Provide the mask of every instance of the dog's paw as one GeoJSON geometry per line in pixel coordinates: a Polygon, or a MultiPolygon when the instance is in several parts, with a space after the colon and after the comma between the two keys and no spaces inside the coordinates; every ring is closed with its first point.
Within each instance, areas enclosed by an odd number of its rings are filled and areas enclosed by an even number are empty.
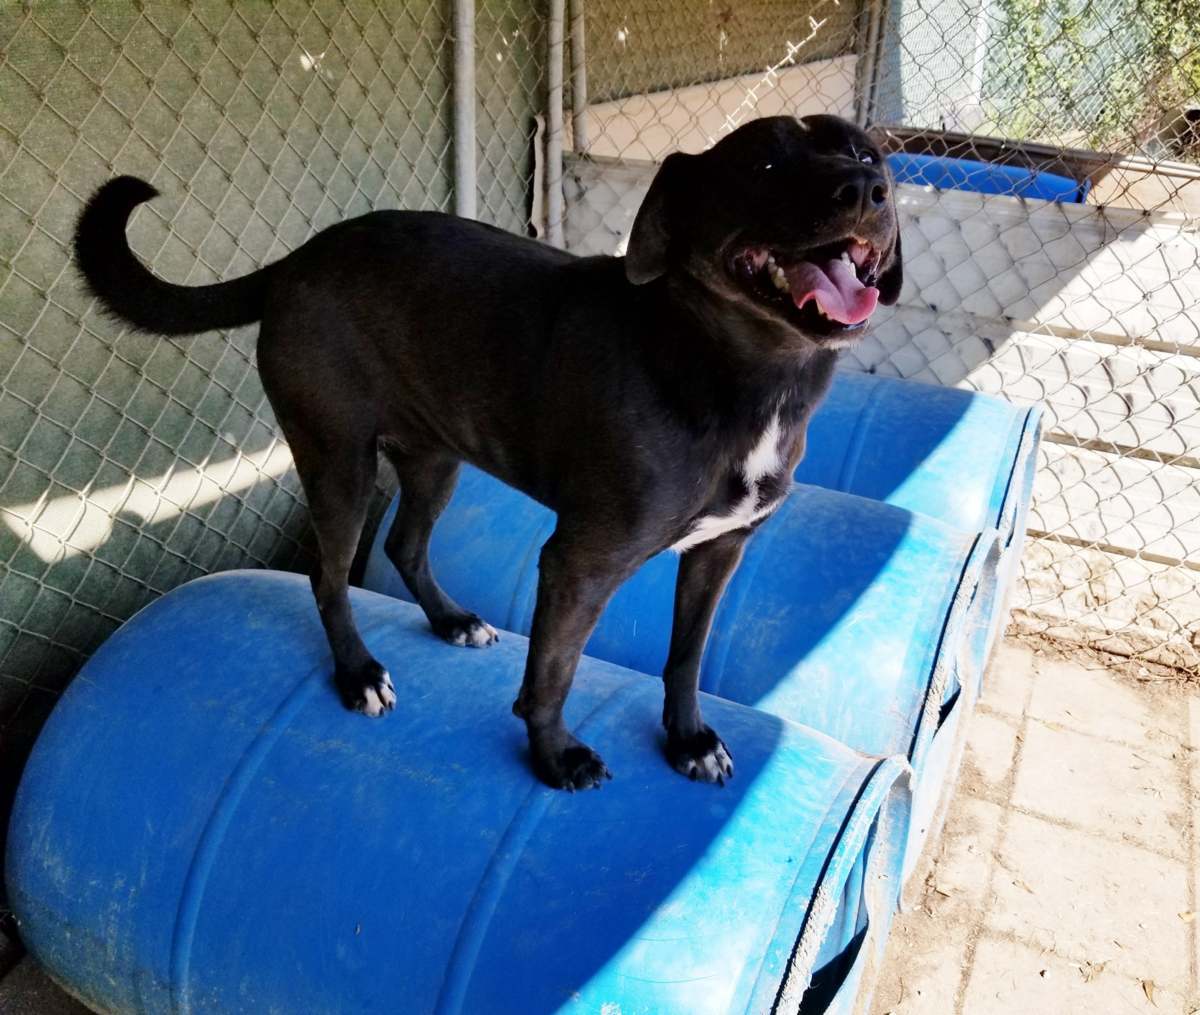
{"type": "Polygon", "coordinates": [[[396,702],[396,694],[390,676],[378,662],[373,662],[352,673],[338,672],[334,677],[345,707],[373,718],[393,709],[396,702]]]}
{"type": "Polygon", "coordinates": [[[728,749],[719,736],[709,726],[703,726],[700,731],[689,736],[667,735],[666,754],[671,764],[677,771],[693,780],[701,780],[724,786],[725,779],[732,779],[734,771],[732,757],[728,749]]]}
{"type": "Polygon", "coordinates": [[[475,614],[466,613],[459,616],[451,617],[435,626],[435,633],[451,644],[463,647],[486,647],[498,641],[499,635],[495,628],[488,624],[475,614]]]}
{"type": "Polygon", "coordinates": [[[583,744],[577,741],[556,754],[545,756],[535,754],[534,765],[536,773],[543,782],[555,789],[565,789],[570,792],[586,789],[599,789],[603,782],[613,777],[599,755],[583,744]]]}

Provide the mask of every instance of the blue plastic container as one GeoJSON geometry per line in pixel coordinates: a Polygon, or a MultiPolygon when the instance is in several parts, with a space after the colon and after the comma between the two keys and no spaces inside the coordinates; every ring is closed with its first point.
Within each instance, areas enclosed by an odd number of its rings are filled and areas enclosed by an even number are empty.
{"type": "Polygon", "coordinates": [[[870,979],[895,901],[907,810],[907,767],[901,759],[869,757],[775,716],[712,698],[703,705],[737,755],[737,777],[724,789],[683,780],[666,765],[659,744],[660,687],[640,674],[586,659],[567,707],[569,722],[605,756],[616,777],[599,792],[568,794],[543,788],[529,773],[523,726],[508,713],[520,681],[527,644],[512,634],[487,651],[453,648],[432,637],[415,607],[356,590],[354,608],[367,645],[391,671],[401,701],[395,712],[376,722],[343,710],[330,681],[331,660],[305,578],[268,572],[236,572],[194,581],[151,604],[109,639],[87,664],[58,704],[28,762],[11,820],[7,885],[25,942],[57,981],[100,1012],[245,1012],[761,1012],[779,1000],[784,1010],[850,1012],[870,979]]]}
{"type": "Polygon", "coordinates": [[[1090,180],[1080,181],[1058,174],[1034,171],[1023,167],[950,157],[901,152],[888,155],[887,160],[897,182],[989,194],[1014,196],[1066,203],[1084,203],[1090,188],[1090,180]]]}
{"type": "MultiPolygon", "coordinates": [[[[966,670],[979,655],[994,589],[995,534],[965,533],[928,518],[871,500],[807,486],[799,487],[755,535],[718,608],[701,672],[701,689],[813,728],[867,754],[907,756],[915,771],[913,816],[906,871],[913,868],[953,771],[964,718],[973,705],[979,678],[966,670]]],[[[449,594],[499,627],[526,634],[530,631],[536,597],[538,551],[554,528],[554,513],[489,476],[468,468],[435,530],[431,553],[435,574],[449,594]]],[[[649,561],[612,599],[587,646],[587,654],[649,674],[660,674],[667,657],[678,557],[669,551],[649,561]]],[[[411,599],[382,547],[397,505],[393,503],[382,523],[367,563],[364,585],[386,595],[411,599]]]]}
{"type": "Polygon", "coordinates": [[[937,519],[968,533],[997,529],[1001,543],[996,576],[997,601],[988,601],[988,633],[972,666],[980,675],[996,638],[1005,623],[1007,596],[1017,575],[1033,488],[1042,422],[1041,406],[1016,406],[999,399],[958,389],[850,372],[839,372],[828,396],[811,420],[806,453],[795,473],[796,480],[871,498],[937,519]]]}

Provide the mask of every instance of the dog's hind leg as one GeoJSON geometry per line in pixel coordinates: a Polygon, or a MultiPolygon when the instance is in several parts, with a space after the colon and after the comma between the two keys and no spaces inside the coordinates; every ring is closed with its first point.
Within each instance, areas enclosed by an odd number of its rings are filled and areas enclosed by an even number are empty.
{"type": "Polygon", "coordinates": [[[702,719],[698,697],[698,689],[701,661],[718,603],[742,556],[746,535],[743,530],[724,534],[690,549],[681,558],[676,585],[673,623],[668,660],[664,669],[665,692],[663,722],[667,734],[666,753],[673,768],[691,778],[720,783],[733,775],[732,757],[722,740],[702,719]]]}
{"type": "Polygon", "coordinates": [[[373,441],[350,446],[310,443],[292,428],[284,427],[307,498],[320,556],[310,578],[320,615],[335,661],[335,683],[345,705],[374,718],[393,708],[396,697],[390,677],[381,664],[372,657],[356,629],[349,600],[348,577],[366,515],[376,471],[376,453],[373,441]]]}
{"type": "Polygon", "coordinates": [[[385,445],[384,450],[395,467],[400,480],[401,496],[399,507],[385,542],[386,553],[426,615],[435,634],[452,644],[461,646],[484,647],[498,640],[497,631],[475,614],[462,608],[444,593],[434,577],[429,560],[429,545],[433,527],[452,495],[457,479],[460,463],[452,457],[440,455],[409,456],[385,445]]]}

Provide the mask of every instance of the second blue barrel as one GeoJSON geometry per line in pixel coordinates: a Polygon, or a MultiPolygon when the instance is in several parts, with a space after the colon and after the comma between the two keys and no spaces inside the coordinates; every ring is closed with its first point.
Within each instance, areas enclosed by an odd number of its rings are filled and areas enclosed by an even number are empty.
{"type": "Polygon", "coordinates": [[[1006,618],[1006,597],[1017,576],[1032,495],[1043,415],[1040,406],[1020,406],[970,391],[849,371],[839,371],[828,395],[811,418],[806,453],[794,475],[798,481],[868,497],[932,517],[968,533],[996,529],[1001,543],[996,578],[1000,598],[989,618],[989,628],[975,667],[980,674],[1006,618]]]}
{"type": "MultiPolygon", "coordinates": [[[[994,587],[995,533],[966,533],[901,508],[812,486],[800,486],[753,537],[719,607],[702,666],[701,689],[819,730],[864,753],[908,756],[915,771],[914,814],[907,866],[912,869],[951,774],[963,718],[973,705],[978,679],[972,668],[981,651],[994,587]]],[[[552,512],[485,474],[466,468],[453,499],[435,529],[431,557],[437,578],[449,594],[499,627],[528,634],[536,597],[538,554],[556,523],[552,512]]],[[[608,604],[585,653],[651,675],[661,674],[669,642],[678,557],[669,551],[649,561],[608,604]]],[[[411,599],[382,547],[396,507],[394,503],[381,525],[367,563],[364,584],[376,592],[411,599]]]]}

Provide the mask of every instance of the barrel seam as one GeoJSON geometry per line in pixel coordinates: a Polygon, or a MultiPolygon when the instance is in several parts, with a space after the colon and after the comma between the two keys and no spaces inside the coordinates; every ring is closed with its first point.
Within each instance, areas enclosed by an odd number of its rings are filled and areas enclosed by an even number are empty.
{"type": "Polygon", "coordinates": [[[244,752],[228,778],[202,831],[186,875],[172,936],[170,960],[170,984],[171,1010],[184,1015],[192,1010],[188,980],[195,932],[207,882],[226,832],[246,790],[265,759],[301,708],[305,705],[320,686],[319,677],[324,673],[324,666],[311,670],[289,691],[244,752]]]}
{"type": "MultiPolygon", "coordinates": [[[[435,1015],[456,1015],[462,1010],[476,961],[503,893],[522,855],[523,850],[555,796],[564,791],[534,784],[503,833],[462,919],[447,965],[434,1009],[435,1015]]],[[[596,705],[575,728],[581,734],[598,716],[624,702],[632,692],[641,688],[645,677],[638,675],[596,705]]]]}

